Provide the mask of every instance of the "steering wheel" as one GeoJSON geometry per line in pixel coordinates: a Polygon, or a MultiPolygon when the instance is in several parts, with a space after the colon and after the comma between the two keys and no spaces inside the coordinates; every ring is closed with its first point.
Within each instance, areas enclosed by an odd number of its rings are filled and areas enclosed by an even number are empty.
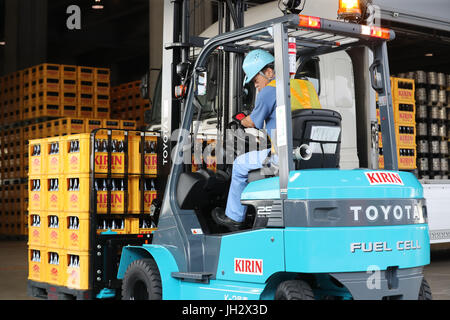
{"type": "MultiPolygon", "coordinates": [[[[233,144],[234,158],[246,152],[252,151],[254,147],[259,148],[260,143],[260,136],[255,136],[251,134],[246,133],[245,129],[247,128],[241,124],[241,120],[247,116],[247,112],[240,112],[232,117],[232,121],[228,123],[226,127],[227,131],[227,138],[233,139],[233,144]],[[252,139],[252,143],[250,143],[250,139],[252,139]],[[236,144],[236,148],[234,147],[236,144]],[[253,147],[252,149],[249,148],[253,147]]],[[[251,129],[260,130],[255,128],[251,129]]]]}

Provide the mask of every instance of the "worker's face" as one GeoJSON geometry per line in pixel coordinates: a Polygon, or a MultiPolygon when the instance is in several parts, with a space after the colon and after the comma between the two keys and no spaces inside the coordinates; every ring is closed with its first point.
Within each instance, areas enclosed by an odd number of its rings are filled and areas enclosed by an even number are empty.
{"type": "Polygon", "coordinates": [[[264,76],[260,73],[257,74],[252,80],[253,83],[258,92],[268,84],[273,77],[274,76],[274,72],[272,68],[266,68],[265,71],[261,72],[265,75],[264,76]]]}

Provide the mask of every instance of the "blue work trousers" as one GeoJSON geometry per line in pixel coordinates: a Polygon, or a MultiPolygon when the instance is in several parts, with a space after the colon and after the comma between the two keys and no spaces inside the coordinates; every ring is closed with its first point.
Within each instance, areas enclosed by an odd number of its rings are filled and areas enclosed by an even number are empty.
{"type": "Polygon", "coordinates": [[[259,151],[252,151],[239,156],[234,160],[233,165],[232,177],[228,196],[225,214],[234,221],[241,222],[245,219],[246,207],[242,205],[240,201],[242,192],[248,184],[248,175],[250,171],[262,168],[264,160],[266,159],[270,149],[267,149],[259,151]]]}

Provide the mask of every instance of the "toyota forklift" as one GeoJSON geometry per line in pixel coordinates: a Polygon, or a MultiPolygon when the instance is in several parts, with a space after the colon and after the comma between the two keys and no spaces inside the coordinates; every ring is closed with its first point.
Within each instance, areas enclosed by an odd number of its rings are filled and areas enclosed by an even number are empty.
{"type": "MultiPolygon", "coordinates": [[[[157,228],[148,244],[123,246],[117,276],[121,283],[121,299],[258,300],[287,299],[366,299],[388,300],[397,299],[420,300],[431,299],[431,292],[422,270],[430,261],[430,255],[426,205],[421,184],[412,173],[398,170],[394,120],[386,43],[395,37],[394,31],[383,28],[296,14],[287,14],[282,17],[223,33],[205,41],[193,65],[188,69],[183,113],[164,193],[158,212],[157,228]],[[241,202],[247,206],[245,228],[231,232],[215,224],[210,211],[219,205],[225,208],[232,164],[226,164],[215,172],[203,169],[193,173],[184,161],[191,150],[191,141],[196,141],[197,130],[192,130],[194,117],[202,112],[201,91],[209,57],[220,51],[227,51],[241,57],[257,47],[272,52],[275,58],[277,135],[271,142],[278,159],[277,165],[269,165],[249,173],[249,184],[242,193],[241,202]],[[297,57],[313,57],[361,46],[371,48],[375,59],[369,70],[371,85],[378,95],[385,166],[384,170],[363,169],[339,170],[341,116],[338,112],[324,108],[291,111],[289,61],[289,43],[295,43],[297,57]]],[[[234,120],[228,127],[239,141],[239,122],[234,120]]],[[[163,120],[171,112],[169,103],[162,101],[163,120]]]]}

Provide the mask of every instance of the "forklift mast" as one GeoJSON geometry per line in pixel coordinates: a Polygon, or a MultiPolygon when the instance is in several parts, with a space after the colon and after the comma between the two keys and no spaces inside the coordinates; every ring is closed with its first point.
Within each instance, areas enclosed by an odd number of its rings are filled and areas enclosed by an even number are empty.
{"type": "MultiPolygon", "coordinates": [[[[202,47],[206,39],[192,36],[190,32],[190,25],[191,15],[195,15],[195,9],[191,11],[190,0],[164,0],[164,7],[163,51],[162,64],[161,115],[161,136],[158,145],[158,172],[161,191],[165,189],[171,166],[171,156],[174,145],[172,134],[180,125],[185,103],[184,97],[175,97],[175,87],[185,84],[187,75],[193,62],[189,54],[192,49],[202,47]]],[[[242,95],[240,85],[243,79],[243,75],[241,67],[243,56],[234,57],[233,73],[230,68],[232,61],[231,52],[219,52],[218,62],[215,66],[218,75],[217,84],[218,107],[217,121],[219,132],[230,118],[232,114],[242,110],[242,95]],[[235,78],[233,82],[228,81],[231,72],[235,78]],[[233,88],[229,88],[231,83],[235,84],[233,88]]],[[[243,27],[244,23],[243,17],[246,6],[243,0],[222,0],[217,3],[218,10],[217,14],[219,22],[219,34],[243,27]]]]}

